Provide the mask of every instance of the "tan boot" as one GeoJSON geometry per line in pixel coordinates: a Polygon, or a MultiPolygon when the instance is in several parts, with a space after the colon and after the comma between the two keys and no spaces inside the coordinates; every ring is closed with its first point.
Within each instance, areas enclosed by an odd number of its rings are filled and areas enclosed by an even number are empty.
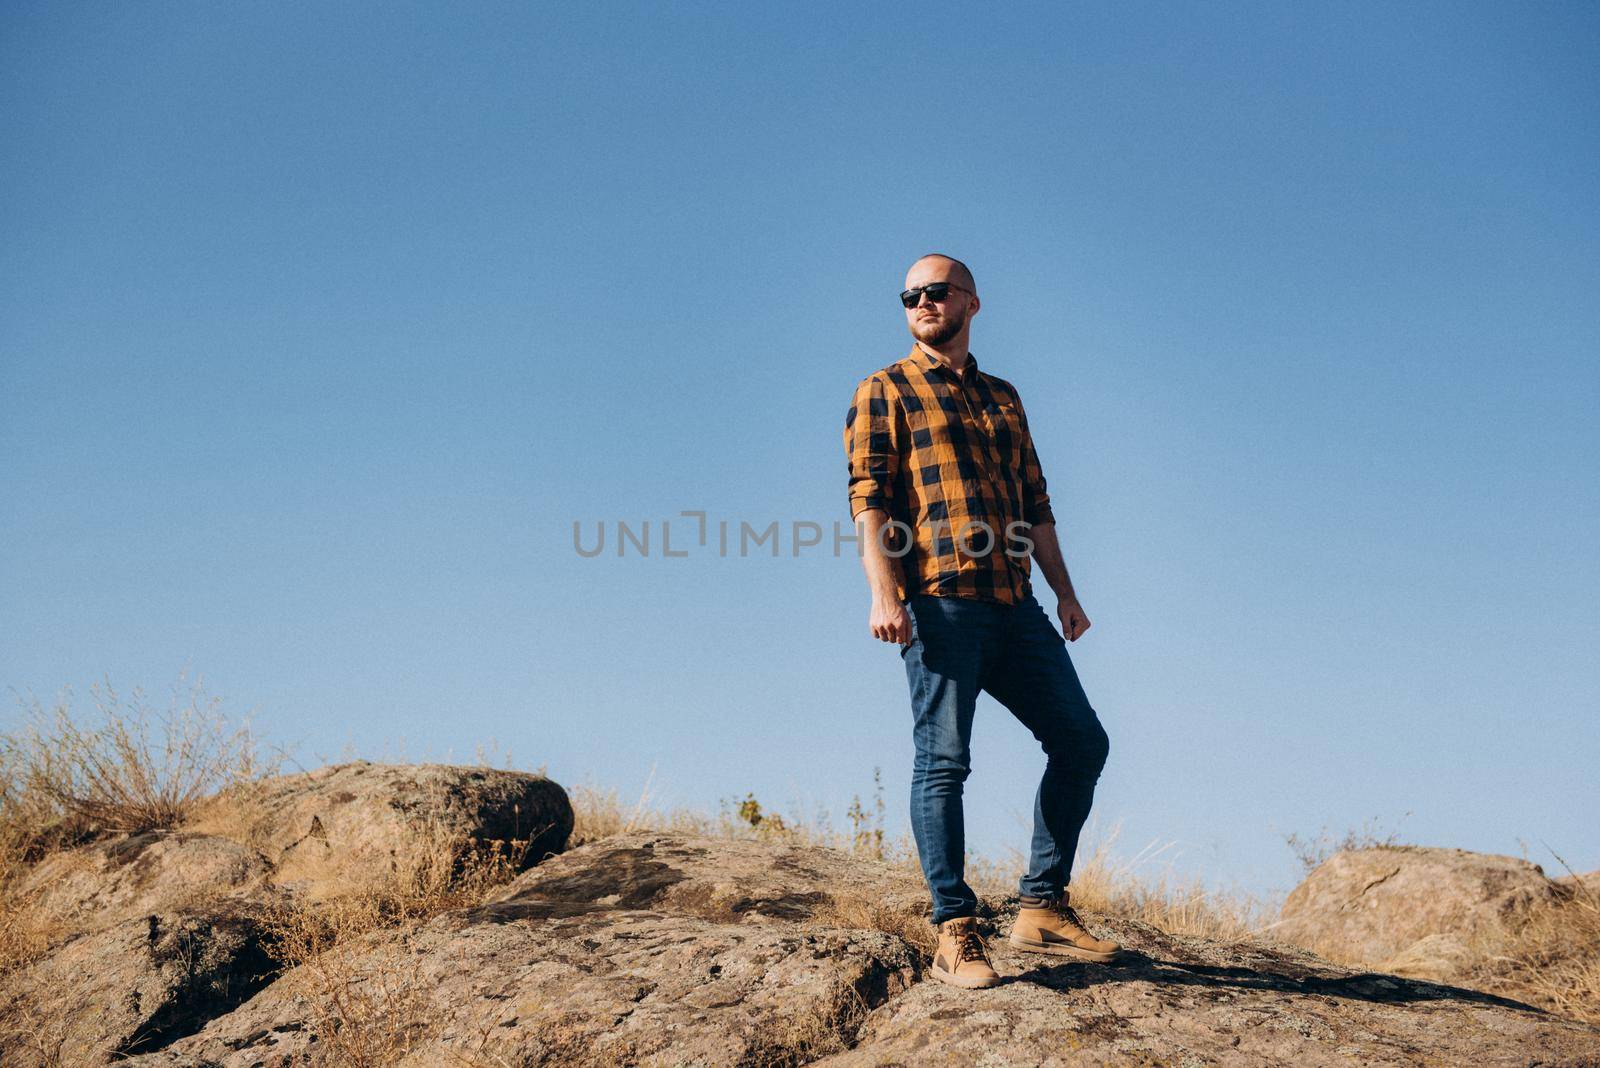
{"type": "Polygon", "coordinates": [[[991,966],[983,943],[977,932],[976,919],[970,916],[951,919],[941,924],[938,944],[934,956],[931,972],[933,978],[955,986],[972,989],[992,987],[1002,980],[991,966]]]}
{"type": "Polygon", "coordinates": [[[1068,893],[1064,891],[1057,899],[1043,899],[1040,906],[1032,907],[1025,902],[1013,925],[1009,940],[1013,946],[1030,951],[1066,956],[1092,962],[1105,963],[1113,960],[1120,954],[1120,946],[1114,942],[1094,937],[1086,928],[1070,905],[1068,893]]]}

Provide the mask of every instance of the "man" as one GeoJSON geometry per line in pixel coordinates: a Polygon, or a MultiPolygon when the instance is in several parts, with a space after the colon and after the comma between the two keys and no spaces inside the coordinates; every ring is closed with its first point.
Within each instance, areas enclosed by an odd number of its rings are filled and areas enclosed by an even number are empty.
{"type": "Polygon", "coordinates": [[[1018,393],[1007,381],[979,370],[968,346],[972,319],[981,307],[972,273],[959,260],[934,252],[912,264],[901,297],[915,344],[906,358],[865,378],[857,388],[844,428],[852,516],[860,527],[863,564],[871,593],[869,628],[875,639],[899,644],[910,688],[916,753],[911,788],[911,821],[939,932],[932,977],[965,988],[989,987],[999,982],[976,930],[976,896],[964,880],[963,784],[970,772],[971,727],[978,691],[988,692],[1036,735],[1048,759],[1035,799],[1029,867],[1021,882],[1021,910],[1010,934],[1010,944],[1026,950],[1092,961],[1111,961],[1120,947],[1087,931],[1069,904],[1068,884],[1075,851],[1108,750],[1108,738],[1082,689],[1062,637],[1076,641],[1090,626],[1063,563],[1044,479],[1018,393]],[[1031,591],[1029,549],[1057,598],[1058,634],[1031,591]]]}

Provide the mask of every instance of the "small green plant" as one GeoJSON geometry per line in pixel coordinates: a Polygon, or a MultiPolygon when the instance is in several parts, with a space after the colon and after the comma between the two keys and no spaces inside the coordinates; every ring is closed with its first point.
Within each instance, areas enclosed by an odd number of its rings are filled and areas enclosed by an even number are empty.
{"type": "Polygon", "coordinates": [[[782,835],[791,830],[786,822],[780,815],[765,812],[753,793],[747,793],[746,797],[737,806],[737,815],[739,819],[763,836],[772,835],[782,835]]]}
{"type": "Polygon", "coordinates": [[[852,826],[852,851],[881,861],[885,859],[885,838],[884,825],[885,807],[881,768],[875,767],[873,772],[874,792],[874,804],[870,813],[863,805],[859,795],[854,795],[846,814],[852,826]]]}

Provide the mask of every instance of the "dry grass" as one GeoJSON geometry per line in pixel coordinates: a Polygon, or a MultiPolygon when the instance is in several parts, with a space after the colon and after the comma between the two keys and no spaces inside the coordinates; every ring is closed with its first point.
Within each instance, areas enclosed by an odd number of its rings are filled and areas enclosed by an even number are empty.
{"type": "Polygon", "coordinates": [[[570,849],[615,835],[647,830],[685,834],[716,835],[726,830],[717,820],[685,809],[659,810],[651,807],[648,782],[638,801],[631,805],[623,804],[614,788],[603,788],[589,782],[567,788],[574,811],[574,829],[569,840],[570,849]]]}
{"type": "MultiPolygon", "coordinates": [[[[20,864],[0,886],[0,976],[40,958],[51,948],[77,932],[80,925],[63,912],[59,903],[51,905],[50,892],[54,884],[80,876],[91,865],[81,855],[69,852],[52,856],[52,876],[49,882],[39,879],[23,879],[33,869],[20,864]]],[[[193,892],[198,896],[210,891],[210,887],[196,887],[193,892]]]]}
{"type": "Polygon", "coordinates": [[[1557,1014],[1600,1025],[1600,885],[1573,877],[1571,897],[1531,910],[1507,931],[1500,952],[1483,958],[1475,967],[1468,982],[1481,989],[1532,1003],[1557,1014]]]}
{"type": "MultiPolygon", "coordinates": [[[[893,839],[884,835],[882,785],[875,774],[874,801],[865,805],[858,795],[847,809],[848,830],[834,830],[825,812],[811,819],[775,816],[750,795],[739,801],[725,800],[715,817],[681,809],[661,811],[651,806],[648,785],[633,805],[620,802],[616,791],[580,786],[571,792],[582,843],[613,834],[644,830],[775,841],[836,848],[922,877],[915,842],[908,831],[893,839]]],[[[1173,934],[1237,940],[1256,938],[1274,917],[1274,904],[1239,893],[1222,893],[1196,880],[1179,880],[1161,860],[1168,847],[1151,846],[1127,858],[1116,851],[1118,828],[1097,839],[1086,838],[1075,863],[1071,891],[1074,904],[1088,911],[1141,920],[1173,934]]],[[[815,914],[814,921],[832,926],[879,930],[901,937],[930,956],[936,937],[925,915],[891,907],[870,895],[840,894],[815,914]]],[[[975,891],[992,906],[1014,896],[1026,860],[1018,851],[1004,859],[968,854],[965,876],[975,891]]]]}
{"type": "Polygon", "coordinates": [[[1114,826],[1102,837],[1089,841],[1087,850],[1080,847],[1070,888],[1073,905],[1090,911],[1143,921],[1171,934],[1244,942],[1258,937],[1277,914],[1275,904],[1238,891],[1227,892],[1207,887],[1201,880],[1177,878],[1161,859],[1171,846],[1151,845],[1129,857],[1118,853],[1115,847],[1121,829],[1114,826]]]}
{"type": "Polygon", "coordinates": [[[307,963],[336,945],[368,932],[426,919],[440,913],[481,903],[490,891],[516,877],[527,842],[514,843],[512,847],[478,847],[447,830],[442,823],[432,822],[416,826],[414,835],[386,869],[373,868],[360,878],[352,878],[349,872],[330,866],[328,875],[342,878],[336,893],[312,897],[297,893],[274,907],[269,924],[274,956],[288,966],[307,963]]]}
{"type": "Polygon", "coordinates": [[[886,842],[882,824],[884,811],[881,782],[877,783],[875,801],[869,805],[856,795],[847,812],[850,830],[836,831],[825,809],[808,818],[781,815],[769,809],[750,793],[741,799],[723,799],[715,815],[680,807],[665,809],[656,806],[651,795],[653,771],[636,801],[624,804],[615,788],[604,788],[588,782],[567,788],[575,812],[575,827],[570,844],[572,848],[618,834],[640,831],[702,835],[749,841],[764,841],[843,849],[861,857],[893,863],[915,862],[915,852],[908,835],[899,843],[886,842]]]}
{"type": "Polygon", "coordinates": [[[18,1068],[69,1068],[82,1062],[76,1048],[84,1046],[80,1032],[82,1021],[67,1014],[41,1012],[37,1007],[19,999],[6,1007],[5,1024],[0,1033],[18,1068]]]}
{"type": "Polygon", "coordinates": [[[841,979],[836,978],[826,996],[798,1014],[776,1020],[770,1035],[770,1044],[750,1059],[756,1063],[783,1067],[804,1065],[852,1048],[871,1008],[855,988],[841,979]]]}
{"type": "Polygon", "coordinates": [[[927,959],[931,958],[937,944],[937,934],[923,910],[898,907],[887,904],[877,895],[864,891],[857,893],[843,893],[830,896],[828,900],[813,911],[810,919],[813,924],[824,927],[858,930],[879,931],[901,938],[927,959]]]}
{"type": "MultiPolygon", "coordinates": [[[[59,922],[39,905],[42,889],[25,890],[21,887],[23,879],[30,867],[18,835],[10,834],[0,844],[0,976],[38,958],[49,947],[59,922]]],[[[15,811],[6,814],[15,819],[15,811]]]]}
{"type": "Polygon", "coordinates": [[[356,954],[335,949],[336,945],[373,928],[373,913],[360,907],[344,907],[326,918],[295,910],[279,918],[274,926],[282,948],[299,966],[282,981],[305,1000],[307,1029],[315,1041],[311,1048],[314,1063],[365,1068],[392,1064],[434,1036],[436,1014],[418,961],[407,954],[401,939],[386,952],[356,954]]]}
{"type": "Polygon", "coordinates": [[[299,996],[306,1009],[306,1031],[313,1041],[308,1050],[310,1064],[319,1068],[386,1068],[414,1055],[417,1063],[457,1065],[461,1068],[508,1068],[512,1062],[494,1053],[497,1025],[490,1021],[474,1038],[463,1035],[438,1043],[448,1009],[436,1002],[425,959],[412,951],[408,933],[422,922],[419,917],[384,924],[396,933],[380,942],[362,945],[355,936],[376,929],[367,925],[370,914],[360,909],[345,912],[333,924],[341,929],[327,945],[327,928],[305,913],[281,920],[280,935],[295,929],[297,951],[308,954],[283,980],[288,992],[299,996]]]}
{"type": "Polygon", "coordinates": [[[0,739],[0,768],[5,772],[0,791],[0,824],[10,833],[36,836],[47,828],[63,833],[135,832],[178,826],[205,797],[236,783],[252,781],[274,770],[262,761],[248,723],[234,728],[220,710],[220,699],[206,697],[202,681],[196,680],[184,695],[181,680],[167,709],[152,709],[138,688],[124,701],[107,682],[91,689],[98,713],[97,726],[80,721],[65,695],[48,714],[36,698],[24,704],[24,729],[0,739]]]}
{"type": "Polygon", "coordinates": [[[185,830],[227,838],[251,848],[269,852],[274,821],[269,808],[258,801],[267,791],[266,779],[258,778],[232,782],[212,795],[197,802],[180,823],[185,830]]]}

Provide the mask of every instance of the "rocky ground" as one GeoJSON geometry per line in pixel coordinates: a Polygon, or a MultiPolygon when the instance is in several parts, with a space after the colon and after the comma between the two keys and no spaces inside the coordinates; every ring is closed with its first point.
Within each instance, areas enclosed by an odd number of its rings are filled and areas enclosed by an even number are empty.
{"type": "MultiPolygon", "coordinates": [[[[35,873],[72,924],[44,957],[0,980],[0,1062],[239,1068],[313,1064],[493,1065],[1326,1064],[1600,1065],[1600,1029],[1457,986],[1332,964],[1302,948],[1175,937],[1131,920],[1085,917],[1128,949],[1121,962],[1100,967],[1014,951],[1003,941],[1010,909],[1002,903],[985,916],[996,966],[1008,980],[990,991],[959,991],[925,978],[926,889],[908,873],[828,849],[645,832],[613,836],[543,860],[475,903],[361,934],[294,968],[275,970],[265,917],[279,897],[326,900],[337,888],[315,883],[327,870],[348,881],[358,852],[371,864],[414,809],[384,805],[385,790],[416,799],[405,773],[356,764],[300,783],[322,799],[280,801],[267,817],[284,821],[254,851],[216,835],[171,831],[85,846],[79,861],[35,873]],[[320,825],[330,867],[307,866],[298,857],[313,819],[320,825]],[[335,810],[356,803],[344,793],[368,797],[365,817],[343,821],[335,810]],[[53,1051],[37,1040],[45,1033],[61,1036],[53,1051]]],[[[452,810],[480,838],[510,834],[536,803],[543,823],[564,821],[547,786],[465,778],[480,769],[431,769],[429,791],[455,797],[452,810]]]]}

